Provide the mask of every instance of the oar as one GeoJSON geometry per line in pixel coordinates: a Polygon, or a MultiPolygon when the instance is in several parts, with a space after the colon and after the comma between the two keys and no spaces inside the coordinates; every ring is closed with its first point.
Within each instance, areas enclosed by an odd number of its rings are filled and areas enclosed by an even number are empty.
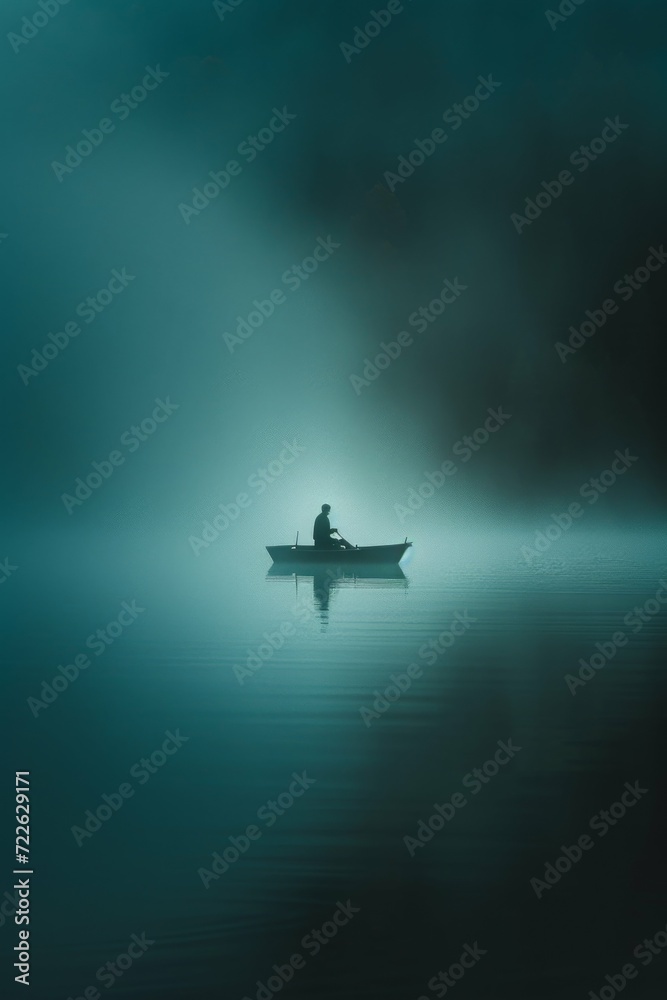
{"type": "Polygon", "coordinates": [[[357,548],[357,546],[353,546],[345,539],[343,537],[337,529],[336,533],[343,543],[351,548],[357,548]]]}

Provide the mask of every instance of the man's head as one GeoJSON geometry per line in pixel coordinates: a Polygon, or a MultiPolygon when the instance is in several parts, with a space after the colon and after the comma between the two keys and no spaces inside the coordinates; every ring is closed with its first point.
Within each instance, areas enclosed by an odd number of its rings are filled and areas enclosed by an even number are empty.
{"type": "Polygon", "coordinates": [[[323,513],[328,514],[331,509],[330,505],[326,503],[322,505],[321,509],[323,513]]]}

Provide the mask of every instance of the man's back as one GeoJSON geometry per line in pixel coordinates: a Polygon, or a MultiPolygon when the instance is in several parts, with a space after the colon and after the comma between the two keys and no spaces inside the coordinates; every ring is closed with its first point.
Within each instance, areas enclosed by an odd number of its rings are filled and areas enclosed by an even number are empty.
{"type": "Polygon", "coordinates": [[[316,546],[321,545],[328,545],[330,541],[330,535],[331,531],[329,518],[327,512],[321,512],[315,519],[313,531],[313,538],[316,546]]]}

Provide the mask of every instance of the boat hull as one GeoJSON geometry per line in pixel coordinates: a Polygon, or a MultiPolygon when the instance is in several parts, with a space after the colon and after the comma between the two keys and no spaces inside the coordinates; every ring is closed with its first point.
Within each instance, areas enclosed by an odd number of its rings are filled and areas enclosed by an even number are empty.
{"type": "Polygon", "coordinates": [[[395,545],[357,547],[353,549],[327,549],[310,546],[301,546],[287,545],[266,547],[274,563],[288,565],[292,564],[309,565],[342,565],[397,564],[403,556],[412,543],[407,542],[395,545]]]}

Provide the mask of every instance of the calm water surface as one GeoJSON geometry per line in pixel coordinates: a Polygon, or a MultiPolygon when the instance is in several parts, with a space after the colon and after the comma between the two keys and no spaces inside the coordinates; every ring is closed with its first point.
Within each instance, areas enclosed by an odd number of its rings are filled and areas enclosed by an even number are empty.
{"type": "MultiPolygon", "coordinates": [[[[667,924],[664,857],[664,610],[651,614],[636,632],[623,619],[655,594],[667,573],[667,562],[658,545],[559,547],[528,567],[513,541],[490,549],[414,551],[395,579],[336,579],[270,575],[264,554],[231,566],[214,551],[175,570],[153,553],[118,557],[118,571],[101,582],[94,563],[109,552],[91,545],[86,578],[51,551],[50,600],[38,622],[16,618],[14,718],[22,755],[14,766],[33,771],[35,996],[79,998],[90,985],[134,998],[265,998],[278,991],[275,971],[298,953],[297,970],[279,992],[286,997],[416,997],[445,995],[432,978],[458,961],[466,944],[485,952],[454,986],[457,998],[588,997],[631,960],[640,969],[627,997],[657,998],[667,970],[667,954],[644,968],[631,951],[667,924]],[[84,672],[34,719],[26,702],[103,627],[132,599],[144,610],[84,672]],[[594,846],[538,898],[531,882],[587,831],[594,846]],[[573,695],[564,680],[621,629],[629,641],[573,695]],[[590,820],[636,781],[647,792],[603,836],[590,830],[590,820]],[[154,943],[112,984],[95,980],[96,971],[144,933],[154,943]],[[126,781],[134,793],[78,847],[73,831],[126,781]],[[483,783],[470,774],[498,752],[499,741],[517,750],[482,771],[483,783]],[[395,674],[406,689],[396,701],[378,700],[395,674]],[[167,731],[187,739],[169,757],[160,752],[167,731]],[[452,819],[425,823],[458,792],[452,819]],[[352,913],[338,929],[331,921],[341,902],[352,913]],[[325,934],[317,948],[310,933],[324,926],[325,934]],[[157,751],[151,773],[139,762],[157,751]],[[448,648],[427,646],[441,635],[448,648]]],[[[14,927],[7,921],[0,932],[6,950],[14,927]]],[[[25,597],[16,581],[17,608],[25,597]]]]}

